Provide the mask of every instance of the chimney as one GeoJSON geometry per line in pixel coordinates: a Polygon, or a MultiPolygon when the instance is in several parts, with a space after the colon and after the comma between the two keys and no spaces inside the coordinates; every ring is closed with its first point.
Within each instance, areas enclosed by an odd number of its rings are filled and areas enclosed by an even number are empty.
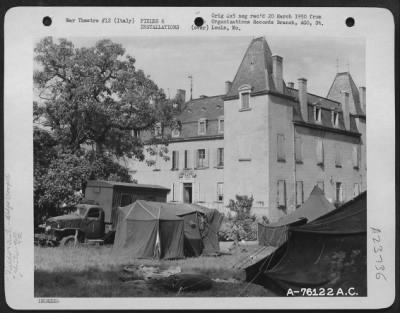
{"type": "Polygon", "coordinates": [[[227,94],[231,88],[232,86],[232,82],[230,81],[225,81],[225,94],[227,94]]]}
{"type": "Polygon", "coordinates": [[[349,92],[345,91],[341,91],[342,100],[341,101],[342,107],[343,117],[345,128],[346,130],[350,130],[350,111],[349,96],[349,92]]]}
{"type": "Polygon", "coordinates": [[[175,98],[178,104],[182,104],[185,103],[186,99],[186,91],[182,89],[177,89],[176,95],[175,98]]]}
{"type": "Polygon", "coordinates": [[[283,59],[281,56],[277,55],[273,55],[272,57],[273,63],[273,78],[275,85],[277,91],[283,93],[283,59]]]}
{"type": "Polygon", "coordinates": [[[288,87],[293,89],[294,87],[294,82],[288,82],[288,87]]]}
{"type": "Polygon", "coordinates": [[[308,120],[308,108],[307,89],[307,79],[303,78],[299,78],[298,81],[298,96],[300,107],[301,114],[303,119],[303,121],[307,122],[308,120]]]}
{"type": "Polygon", "coordinates": [[[359,87],[359,95],[361,108],[365,115],[366,111],[366,87],[359,87]]]}

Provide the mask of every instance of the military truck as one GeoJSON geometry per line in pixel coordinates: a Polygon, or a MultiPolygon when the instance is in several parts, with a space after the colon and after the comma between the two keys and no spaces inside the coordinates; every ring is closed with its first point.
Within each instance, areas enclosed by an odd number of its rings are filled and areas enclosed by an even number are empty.
{"type": "Polygon", "coordinates": [[[125,206],[138,200],[146,200],[151,201],[166,202],[167,193],[171,190],[161,186],[136,184],[107,181],[89,181],[85,191],[85,199],[79,203],[73,213],[49,218],[45,223],[39,226],[40,232],[35,234],[35,244],[40,245],[54,246],[63,245],[75,245],[79,243],[94,243],[98,244],[113,243],[117,218],[117,208],[121,206],[125,206]]]}
{"type": "Polygon", "coordinates": [[[89,200],[85,200],[77,205],[77,209],[74,213],[49,218],[44,224],[39,227],[43,229],[43,232],[35,235],[36,242],[40,245],[56,246],[61,245],[65,246],[70,245],[75,245],[79,243],[90,243],[90,242],[102,244],[105,242],[112,240],[113,233],[111,231],[106,234],[105,230],[104,211],[97,202],[89,200]]]}

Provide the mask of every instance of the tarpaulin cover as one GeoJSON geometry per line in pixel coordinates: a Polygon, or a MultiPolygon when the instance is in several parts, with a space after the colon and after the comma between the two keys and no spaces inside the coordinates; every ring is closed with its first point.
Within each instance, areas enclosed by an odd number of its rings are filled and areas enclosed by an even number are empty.
{"type": "Polygon", "coordinates": [[[335,206],[327,200],[322,191],[318,186],[315,186],[310,194],[309,198],[294,212],[283,217],[276,223],[266,224],[268,225],[258,224],[258,238],[260,245],[269,246],[280,246],[287,240],[289,226],[297,226],[302,224],[309,223],[329,212],[335,209],[335,206]]]}
{"type": "Polygon", "coordinates": [[[118,254],[128,254],[134,258],[150,258],[154,257],[169,258],[183,258],[184,224],[183,219],[175,215],[169,213],[154,205],[150,204],[145,201],[139,200],[125,207],[119,208],[118,221],[113,249],[113,253],[118,254]]]}
{"type": "Polygon", "coordinates": [[[206,229],[204,233],[203,242],[204,246],[203,255],[211,255],[218,254],[220,251],[218,236],[218,232],[222,223],[223,219],[223,215],[217,210],[213,209],[203,208],[205,212],[207,221],[206,229]]]}
{"type": "Polygon", "coordinates": [[[263,259],[246,269],[246,279],[273,291],[279,295],[286,295],[288,288],[297,289],[310,287],[314,288],[342,288],[343,292],[348,292],[349,288],[353,287],[358,296],[367,296],[366,239],[366,191],[360,195],[339,208],[308,224],[289,228],[289,240],[271,255],[263,259]]]}
{"type": "Polygon", "coordinates": [[[125,250],[135,257],[147,257],[176,258],[186,256],[198,256],[202,254],[213,252],[219,252],[219,244],[217,235],[222,219],[222,215],[216,210],[211,210],[195,204],[177,204],[156,202],[139,200],[134,203],[125,207],[119,209],[117,230],[115,238],[114,249],[115,253],[121,253],[125,250]],[[161,245],[161,255],[157,256],[156,253],[157,234],[158,232],[161,245]],[[212,216],[210,222],[208,222],[208,215],[212,216]],[[203,231],[206,226],[206,232],[203,231]],[[212,228],[210,232],[208,228],[212,228]]]}

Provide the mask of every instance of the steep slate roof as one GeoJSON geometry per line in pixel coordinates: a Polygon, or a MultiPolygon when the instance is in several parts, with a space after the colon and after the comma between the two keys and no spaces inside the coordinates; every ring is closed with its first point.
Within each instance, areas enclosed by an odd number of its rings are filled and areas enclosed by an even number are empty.
{"type": "Polygon", "coordinates": [[[217,96],[207,97],[202,98],[194,99],[188,102],[183,106],[182,111],[178,118],[181,122],[181,123],[198,121],[201,118],[212,119],[216,119],[220,116],[224,116],[224,102],[221,95],[217,96]]]}
{"type": "Polygon", "coordinates": [[[252,40],[244,56],[234,79],[231,87],[225,96],[238,96],[238,88],[246,83],[252,87],[252,92],[256,92],[264,90],[269,90],[276,91],[272,75],[273,68],[272,65],[272,53],[264,37],[260,37],[252,40]]]}
{"type": "Polygon", "coordinates": [[[349,94],[350,113],[360,115],[364,115],[364,111],[363,113],[360,102],[359,91],[351,76],[350,72],[340,72],[342,73],[337,73],[328,93],[327,98],[339,101],[342,99],[341,91],[347,91],[349,94]]]}

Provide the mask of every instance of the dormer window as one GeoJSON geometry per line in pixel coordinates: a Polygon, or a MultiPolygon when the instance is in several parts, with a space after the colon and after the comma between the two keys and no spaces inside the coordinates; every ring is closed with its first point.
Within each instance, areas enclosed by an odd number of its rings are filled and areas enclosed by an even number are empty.
{"type": "Polygon", "coordinates": [[[239,88],[240,111],[241,110],[249,110],[250,108],[250,98],[251,86],[247,85],[244,85],[239,88]]]}
{"type": "Polygon", "coordinates": [[[321,123],[322,121],[322,112],[320,107],[314,106],[314,119],[316,123],[321,123]]]}
{"type": "Polygon", "coordinates": [[[219,117],[218,122],[218,132],[220,133],[224,133],[224,117],[222,116],[223,117],[219,117]]]}
{"type": "Polygon", "coordinates": [[[339,113],[336,111],[332,111],[332,124],[334,127],[338,127],[339,125],[339,113]]]}
{"type": "Polygon", "coordinates": [[[162,123],[161,122],[157,122],[155,126],[154,131],[155,136],[162,136],[163,131],[162,127],[162,123]]]}
{"type": "Polygon", "coordinates": [[[207,131],[207,120],[203,118],[199,120],[198,125],[198,134],[201,135],[205,135],[207,131]]]}
{"type": "Polygon", "coordinates": [[[176,125],[172,130],[171,135],[173,137],[179,137],[181,132],[181,123],[179,120],[176,125]]]}

